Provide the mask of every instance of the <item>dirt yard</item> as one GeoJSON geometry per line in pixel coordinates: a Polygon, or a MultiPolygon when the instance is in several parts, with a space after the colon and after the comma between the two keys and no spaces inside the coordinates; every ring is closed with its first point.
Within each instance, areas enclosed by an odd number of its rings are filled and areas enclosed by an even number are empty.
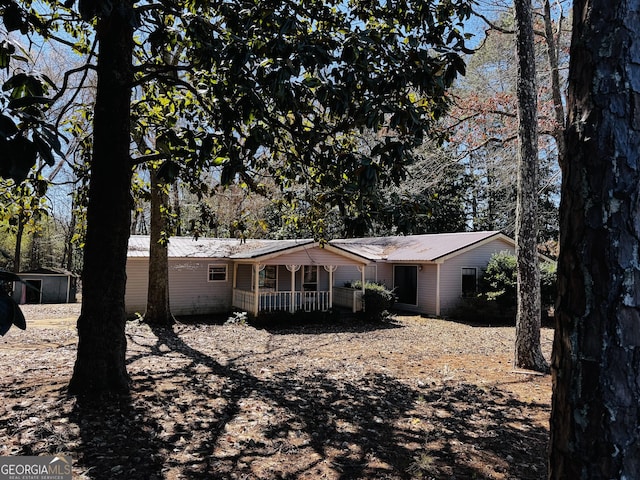
{"type": "MultiPolygon", "coordinates": [[[[76,479],[467,479],[545,479],[546,454],[551,391],[551,378],[512,369],[514,328],[478,326],[419,317],[399,316],[390,324],[373,325],[359,322],[257,329],[246,325],[178,323],[172,331],[155,331],[137,322],[128,323],[128,367],[132,380],[132,396],[104,404],[99,409],[82,406],[64,392],[73,368],[77,338],[74,325],[80,306],[25,306],[28,329],[24,333],[14,328],[0,340],[2,402],[0,406],[0,455],[47,455],[61,452],[72,456],[76,479]]],[[[543,349],[550,356],[552,330],[542,329],[543,349]]]]}

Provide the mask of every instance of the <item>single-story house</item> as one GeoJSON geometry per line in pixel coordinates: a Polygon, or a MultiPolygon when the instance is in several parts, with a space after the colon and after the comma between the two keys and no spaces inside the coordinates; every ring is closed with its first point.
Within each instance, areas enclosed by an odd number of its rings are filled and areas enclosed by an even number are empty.
{"type": "MultiPolygon", "coordinates": [[[[334,240],[330,244],[345,251],[358,254],[369,260],[372,267],[367,269],[366,280],[377,282],[394,289],[397,299],[397,308],[423,314],[439,316],[446,315],[455,308],[463,297],[476,295],[478,287],[478,281],[493,254],[504,251],[515,253],[515,241],[498,231],[470,232],[378,237],[334,240]]],[[[356,273],[343,270],[336,277],[337,282],[347,282],[357,277],[356,273]]]]}
{"type": "MultiPolygon", "coordinates": [[[[355,309],[353,302],[361,300],[361,295],[354,295],[351,290],[334,287],[334,273],[347,266],[351,271],[362,271],[360,278],[364,278],[364,268],[370,261],[356,254],[326,244],[322,245],[312,240],[284,240],[232,239],[171,237],[168,245],[170,302],[172,313],[176,315],[194,315],[227,312],[234,308],[247,311],[254,315],[263,312],[282,310],[293,312],[300,310],[328,310],[334,305],[341,305],[344,289],[351,295],[344,306],[355,309]]],[[[129,243],[125,302],[127,314],[145,313],[147,299],[149,236],[131,236],[129,243]]]]}
{"type": "MultiPolygon", "coordinates": [[[[478,281],[492,254],[503,251],[515,252],[515,245],[512,239],[496,231],[341,239],[322,244],[309,240],[273,240],[172,237],[169,242],[169,282],[171,310],[176,315],[223,313],[236,308],[254,314],[278,310],[327,310],[337,305],[356,311],[362,309],[362,291],[344,287],[353,280],[376,281],[396,290],[399,308],[429,315],[445,315],[455,307],[462,297],[476,293],[478,281]]],[[[147,299],[149,236],[136,236],[130,238],[127,265],[126,309],[129,314],[144,313],[147,299]]]]}
{"type": "Polygon", "coordinates": [[[24,283],[14,282],[12,297],[18,304],[76,303],[77,283],[78,276],[64,269],[50,267],[36,269],[23,272],[17,274],[24,283]]]}

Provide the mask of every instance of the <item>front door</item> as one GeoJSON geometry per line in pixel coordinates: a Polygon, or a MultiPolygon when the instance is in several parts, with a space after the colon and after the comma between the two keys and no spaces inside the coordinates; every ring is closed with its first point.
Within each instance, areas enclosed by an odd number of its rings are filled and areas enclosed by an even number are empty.
{"type": "Polygon", "coordinates": [[[397,302],[399,303],[411,305],[417,305],[417,274],[418,270],[417,266],[397,265],[394,268],[394,290],[397,297],[397,302]]]}

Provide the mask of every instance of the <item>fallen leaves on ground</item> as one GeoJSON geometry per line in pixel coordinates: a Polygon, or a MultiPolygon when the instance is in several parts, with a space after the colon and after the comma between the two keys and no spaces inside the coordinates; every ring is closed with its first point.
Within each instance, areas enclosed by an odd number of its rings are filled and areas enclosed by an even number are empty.
{"type": "MultiPolygon", "coordinates": [[[[550,406],[550,378],[529,372],[515,372],[512,367],[513,328],[472,325],[413,316],[399,316],[391,323],[371,324],[349,319],[335,323],[258,329],[250,326],[179,322],[172,330],[158,330],[137,322],[128,322],[128,370],[132,379],[131,396],[88,405],[65,394],[76,354],[75,309],[67,315],[59,309],[47,314],[45,305],[25,311],[29,328],[24,332],[13,330],[0,340],[3,402],[0,408],[0,455],[47,455],[64,452],[74,459],[74,478],[83,479],[484,479],[544,479],[546,474],[546,452],[550,406]]],[[[542,329],[543,349],[548,357],[553,331],[542,329]]]]}

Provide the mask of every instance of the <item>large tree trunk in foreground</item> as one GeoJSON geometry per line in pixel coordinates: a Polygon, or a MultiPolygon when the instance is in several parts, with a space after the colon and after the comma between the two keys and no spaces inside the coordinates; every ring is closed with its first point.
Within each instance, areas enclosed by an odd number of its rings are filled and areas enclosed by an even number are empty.
{"type": "Polygon", "coordinates": [[[516,39],[518,66],[517,94],[518,100],[518,167],[516,221],[517,291],[517,307],[515,353],[514,362],[516,367],[541,371],[548,371],[548,366],[542,354],[540,342],[541,310],[540,277],[537,246],[538,222],[537,214],[538,190],[538,175],[537,94],[531,0],[515,0],[516,39]]]}
{"type": "Polygon", "coordinates": [[[550,479],[637,479],[640,471],[640,76],[640,1],[575,0],[570,68],[567,143],[568,154],[563,176],[561,214],[561,250],[558,269],[559,291],[553,358],[553,392],[551,427],[550,479]]]}
{"type": "Polygon", "coordinates": [[[116,1],[109,16],[98,21],[97,30],[99,49],[97,74],[98,78],[94,122],[94,149],[91,168],[86,240],[84,254],[82,311],[78,323],[79,345],[73,376],[69,387],[70,393],[82,395],[128,392],[129,379],[125,365],[126,339],[124,330],[126,318],[124,302],[127,250],[132,202],[130,194],[131,177],[130,146],[130,102],[131,98],[133,31],[131,24],[132,17],[126,14],[132,10],[130,0],[116,1]]]}
{"type": "Polygon", "coordinates": [[[163,207],[168,207],[168,194],[165,190],[165,185],[161,184],[158,178],[157,170],[150,168],[151,205],[149,270],[147,305],[144,320],[148,324],[158,326],[171,326],[174,322],[174,318],[170,311],[168,265],[168,243],[167,222],[163,207]]]}

